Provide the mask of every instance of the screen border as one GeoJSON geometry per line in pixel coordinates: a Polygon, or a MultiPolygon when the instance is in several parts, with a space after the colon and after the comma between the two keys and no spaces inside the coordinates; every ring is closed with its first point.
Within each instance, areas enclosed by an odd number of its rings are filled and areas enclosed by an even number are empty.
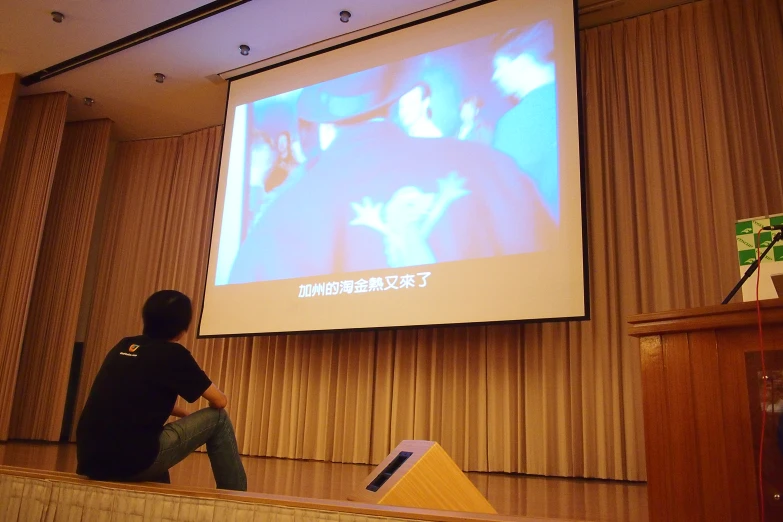
{"type": "MultiPolygon", "coordinates": [[[[326,330],[303,330],[272,332],[251,332],[227,334],[201,334],[201,329],[207,285],[209,284],[209,270],[206,271],[203,282],[196,334],[197,339],[267,336],[294,334],[315,334],[333,332],[385,331],[437,327],[450,327],[513,324],[557,323],[575,321],[589,321],[591,317],[587,201],[587,190],[585,146],[585,132],[583,98],[583,83],[581,45],[579,34],[578,0],[573,0],[574,33],[575,51],[577,108],[577,127],[579,150],[580,176],[580,210],[582,221],[582,247],[584,314],[580,316],[555,317],[543,319],[525,319],[494,321],[481,321],[462,323],[448,323],[352,328],[338,328],[326,330]]],[[[220,143],[220,159],[218,163],[219,172],[215,182],[207,260],[211,259],[215,220],[226,129],[226,121],[230,98],[231,86],[233,82],[293,63],[324,54],[365,41],[492,3],[498,0],[479,0],[475,2],[363,36],[240,74],[229,79],[220,143]]]]}

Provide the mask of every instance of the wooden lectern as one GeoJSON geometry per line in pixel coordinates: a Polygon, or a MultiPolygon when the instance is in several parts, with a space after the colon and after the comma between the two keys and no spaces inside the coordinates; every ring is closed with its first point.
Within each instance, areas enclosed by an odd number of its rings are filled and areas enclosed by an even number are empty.
{"type": "Polygon", "coordinates": [[[642,384],[650,521],[759,521],[758,454],[761,431],[761,390],[766,386],[769,407],[765,432],[763,474],[766,521],[783,520],[783,457],[777,444],[776,433],[783,409],[783,299],[762,301],[767,379],[762,379],[758,339],[756,303],[742,303],[671,312],[646,314],[630,318],[629,335],[640,338],[642,384]]]}

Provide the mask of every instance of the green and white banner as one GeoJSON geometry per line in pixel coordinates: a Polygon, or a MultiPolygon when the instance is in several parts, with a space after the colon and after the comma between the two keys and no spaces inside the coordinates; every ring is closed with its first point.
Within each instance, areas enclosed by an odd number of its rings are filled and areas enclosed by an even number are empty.
{"type": "MultiPolygon", "coordinates": [[[[779,214],[768,217],[760,217],[743,220],[736,223],[736,236],[740,276],[744,275],[748,267],[756,259],[757,253],[756,246],[760,247],[760,254],[766,249],[772,240],[774,232],[764,231],[759,236],[758,231],[765,226],[783,224],[783,214],[779,214]]],[[[761,262],[761,280],[759,286],[759,299],[773,299],[778,297],[770,275],[783,273],[783,241],[779,241],[761,262]]],[[[742,286],[743,301],[753,301],[756,297],[756,273],[742,286]]]]}

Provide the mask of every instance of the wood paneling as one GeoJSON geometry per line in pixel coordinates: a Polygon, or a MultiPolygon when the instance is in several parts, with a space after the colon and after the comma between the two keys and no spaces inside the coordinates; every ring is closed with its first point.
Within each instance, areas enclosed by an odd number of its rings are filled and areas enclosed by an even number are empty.
{"type": "MultiPolygon", "coordinates": [[[[721,397],[720,370],[716,335],[714,331],[689,333],[691,377],[693,390],[703,390],[703,393],[693,393],[693,419],[697,434],[710,434],[699,440],[696,449],[699,465],[699,486],[701,491],[729,491],[731,485],[725,460],[711,458],[712,455],[726,455],[727,448],[723,431],[724,419],[722,409],[715,407],[715,397],[721,397]]],[[[708,502],[706,496],[700,495],[701,511],[709,521],[730,520],[730,507],[732,503],[728,496],[710,497],[708,502]]]]}
{"type": "Polygon", "coordinates": [[[696,453],[697,443],[695,430],[683,429],[693,423],[694,416],[691,373],[690,368],[689,339],[687,334],[673,334],[662,338],[664,371],[666,385],[664,399],[667,405],[668,419],[666,436],[669,440],[669,452],[667,456],[671,463],[670,474],[672,478],[671,499],[673,505],[681,507],[679,520],[700,521],[701,490],[699,483],[698,467],[692,466],[693,457],[696,453]]]}
{"type": "MultiPolygon", "coordinates": [[[[759,519],[757,468],[749,407],[748,384],[745,368],[745,353],[758,351],[758,331],[755,302],[638,316],[631,318],[631,334],[641,337],[641,360],[650,517],[652,521],[686,520],[691,521],[746,521],[759,519]]],[[[783,299],[762,302],[766,350],[780,353],[783,349],[783,299]]]]}
{"type": "Polygon", "coordinates": [[[659,513],[667,513],[672,503],[672,477],[663,466],[654,465],[655,463],[667,459],[670,451],[668,402],[662,399],[666,396],[666,381],[662,342],[660,337],[650,337],[641,339],[641,365],[644,382],[642,393],[645,433],[645,452],[647,464],[648,490],[648,498],[655,501],[650,502],[650,520],[661,520],[659,513]]]}

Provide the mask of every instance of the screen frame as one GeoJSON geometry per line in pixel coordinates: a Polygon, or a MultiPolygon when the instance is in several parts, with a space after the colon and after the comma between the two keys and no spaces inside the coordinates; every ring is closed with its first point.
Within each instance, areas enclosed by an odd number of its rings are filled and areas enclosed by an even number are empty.
{"type": "MultiPolygon", "coordinates": [[[[589,321],[591,317],[589,248],[588,241],[587,189],[585,143],[586,134],[584,118],[582,64],[581,47],[579,35],[578,0],[572,0],[574,21],[574,36],[576,75],[577,132],[579,152],[580,206],[581,221],[584,313],[578,316],[453,323],[432,323],[413,325],[366,327],[356,328],[336,328],[325,330],[304,330],[269,332],[252,332],[225,334],[201,334],[201,330],[207,286],[209,282],[209,269],[204,275],[200,307],[196,332],[196,339],[230,338],[237,337],[264,337],[293,334],[317,334],[337,332],[356,332],[397,330],[438,327],[456,327],[489,325],[555,323],[578,321],[589,321]]],[[[496,2],[498,0],[477,0],[477,1],[396,26],[320,49],[245,72],[229,79],[226,94],[226,104],[220,142],[220,156],[215,184],[207,258],[211,260],[215,226],[215,213],[217,208],[226,132],[226,122],[230,100],[231,88],[233,82],[271,70],[382,36],[496,2]]]]}

